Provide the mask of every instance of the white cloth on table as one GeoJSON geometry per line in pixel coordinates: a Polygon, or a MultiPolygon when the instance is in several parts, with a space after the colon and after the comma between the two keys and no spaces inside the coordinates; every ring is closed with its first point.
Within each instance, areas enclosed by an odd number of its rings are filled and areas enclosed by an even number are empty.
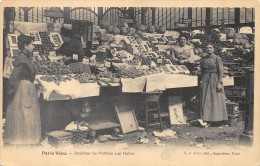
{"type": "Polygon", "coordinates": [[[49,82],[43,81],[39,78],[42,76],[38,75],[37,74],[36,78],[39,82],[42,87],[43,98],[46,100],[49,100],[50,94],[54,91],[58,94],[63,95],[67,95],[71,97],[70,99],[82,98],[86,97],[99,96],[100,90],[100,86],[96,83],[84,83],[82,84],[78,81],[74,79],[70,80],[72,81],[60,82],[60,85],[55,84],[54,82],[49,82]]]}
{"type": "Polygon", "coordinates": [[[178,88],[191,87],[198,86],[198,78],[199,77],[195,76],[180,74],[166,74],[166,80],[165,78],[166,84],[166,89],[174,88],[178,88]]]}

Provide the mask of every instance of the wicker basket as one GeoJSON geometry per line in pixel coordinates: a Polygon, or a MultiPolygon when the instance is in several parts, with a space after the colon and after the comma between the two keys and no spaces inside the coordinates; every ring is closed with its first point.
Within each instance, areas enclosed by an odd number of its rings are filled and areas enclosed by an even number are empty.
{"type": "Polygon", "coordinates": [[[226,102],[226,106],[228,115],[232,115],[236,114],[236,110],[235,107],[236,107],[240,104],[233,102],[226,102]]]}
{"type": "Polygon", "coordinates": [[[82,131],[76,130],[78,131],[69,131],[74,134],[73,135],[71,141],[73,144],[78,143],[80,143],[85,144],[90,142],[90,140],[88,138],[88,131],[82,131]]]}
{"type": "Polygon", "coordinates": [[[73,136],[70,132],[62,131],[55,131],[48,134],[48,141],[50,145],[55,146],[64,146],[71,143],[72,136],[73,136]]]}

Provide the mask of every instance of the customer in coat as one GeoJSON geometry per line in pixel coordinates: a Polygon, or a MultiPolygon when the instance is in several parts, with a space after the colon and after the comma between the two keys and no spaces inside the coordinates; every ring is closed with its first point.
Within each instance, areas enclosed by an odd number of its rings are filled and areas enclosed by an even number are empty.
{"type": "Polygon", "coordinates": [[[8,82],[8,87],[7,91],[8,95],[8,102],[6,120],[6,124],[4,130],[4,142],[7,144],[17,144],[15,145],[24,144],[39,144],[41,137],[41,127],[40,112],[37,93],[35,87],[33,83],[36,75],[36,70],[32,62],[29,60],[32,55],[33,49],[34,51],[33,38],[23,34],[18,37],[18,47],[20,52],[13,62],[14,68],[8,82]]]}
{"type": "Polygon", "coordinates": [[[228,120],[227,110],[226,107],[224,91],[223,86],[223,63],[220,57],[214,54],[214,49],[212,44],[208,44],[206,48],[206,53],[203,58],[202,56],[201,63],[201,73],[200,90],[201,98],[200,102],[201,112],[201,119],[206,122],[210,123],[214,122],[216,125],[216,122],[220,122],[228,120]]]}

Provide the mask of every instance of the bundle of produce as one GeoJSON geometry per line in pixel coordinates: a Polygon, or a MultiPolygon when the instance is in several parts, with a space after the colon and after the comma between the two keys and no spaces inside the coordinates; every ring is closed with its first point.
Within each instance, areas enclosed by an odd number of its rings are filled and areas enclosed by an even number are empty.
{"type": "Polygon", "coordinates": [[[244,71],[243,67],[252,67],[254,64],[254,53],[248,52],[247,53],[243,52],[243,48],[239,47],[241,48],[235,48],[235,50],[231,52],[232,51],[226,52],[222,52],[220,55],[223,61],[223,64],[228,67],[228,75],[232,76],[235,75],[244,75],[245,71],[244,71]]]}
{"type": "Polygon", "coordinates": [[[64,74],[68,74],[73,73],[78,71],[73,70],[70,66],[63,65],[63,63],[59,62],[52,62],[48,60],[44,61],[37,61],[35,62],[36,68],[36,73],[38,74],[45,75],[49,75],[64,74]]]}
{"type": "Polygon", "coordinates": [[[150,25],[150,26],[147,27],[147,32],[150,33],[154,33],[155,31],[155,27],[150,25]]]}
{"type": "Polygon", "coordinates": [[[158,32],[159,26],[154,24],[153,26],[156,32],[158,32]]]}
{"type": "Polygon", "coordinates": [[[222,47],[227,48],[234,48],[234,44],[230,41],[223,41],[221,42],[222,46],[222,47]]]}
{"type": "Polygon", "coordinates": [[[108,22],[104,20],[100,20],[99,24],[100,28],[105,29],[106,29],[109,24],[108,22]]]}
{"type": "Polygon", "coordinates": [[[85,64],[84,64],[81,62],[75,62],[77,63],[73,63],[69,64],[69,65],[74,73],[84,73],[82,72],[87,73],[91,73],[91,71],[89,65],[85,64]]]}
{"type": "Polygon", "coordinates": [[[166,31],[166,27],[164,26],[160,26],[157,32],[161,34],[164,34],[166,31]]]}
{"type": "Polygon", "coordinates": [[[136,30],[134,28],[130,27],[128,27],[127,30],[128,31],[126,35],[129,36],[130,36],[134,33],[135,33],[136,30]]]}
{"type": "Polygon", "coordinates": [[[93,83],[97,81],[95,80],[97,80],[95,75],[87,73],[82,73],[78,74],[72,75],[72,79],[73,77],[74,79],[79,81],[81,83],[93,83]]]}
{"type": "Polygon", "coordinates": [[[232,39],[235,33],[235,32],[234,28],[222,27],[220,30],[220,32],[226,34],[226,35],[228,39],[232,39]]]}
{"type": "Polygon", "coordinates": [[[144,32],[146,31],[147,27],[146,26],[141,24],[138,24],[134,26],[135,29],[136,27],[136,29],[141,31],[144,32]]]}
{"type": "Polygon", "coordinates": [[[114,26],[112,25],[110,25],[106,27],[106,31],[108,34],[112,34],[114,29],[114,26]]]}
{"type": "Polygon", "coordinates": [[[117,59],[115,58],[122,60],[123,61],[128,60],[132,60],[134,56],[134,55],[124,50],[120,51],[116,51],[113,55],[113,59],[117,59]]]}
{"type": "Polygon", "coordinates": [[[71,76],[69,75],[63,75],[59,74],[57,75],[50,75],[42,76],[39,78],[43,81],[49,82],[53,82],[58,85],[60,85],[60,81],[61,82],[71,81],[71,76]]]}
{"type": "Polygon", "coordinates": [[[142,55],[141,60],[141,65],[143,65],[150,66],[151,64],[151,62],[153,58],[151,56],[143,57],[142,55]]]}
{"type": "Polygon", "coordinates": [[[123,28],[128,28],[128,26],[127,22],[123,21],[122,21],[119,26],[120,28],[125,27],[123,28]]]}
{"type": "Polygon", "coordinates": [[[144,76],[149,75],[160,73],[164,71],[159,67],[151,67],[148,69],[144,69],[143,71],[143,75],[146,75],[144,76]]]}
{"type": "Polygon", "coordinates": [[[125,35],[129,32],[128,31],[126,27],[121,27],[120,29],[120,33],[121,35],[125,35]]]}
{"type": "Polygon", "coordinates": [[[136,39],[140,38],[139,37],[138,33],[134,32],[136,33],[132,33],[132,35],[130,36],[132,36],[136,39]]]}
{"type": "Polygon", "coordinates": [[[107,83],[118,83],[120,82],[120,78],[118,78],[116,74],[111,72],[112,71],[106,71],[102,72],[99,72],[96,76],[98,80],[98,81],[100,84],[107,83]]]}
{"type": "Polygon", "coordinates": [[[121,67],[123,68],[119,68],[117,72],[118,76],[122,78],[134,78],[143,76],[143,71],[142,69],[138,69],[135,67],[121,67]]]}
{"type": "Polygon", "coordinates": [[[211,35],[211,39],[214,41],[219,41],[220,37],[221,36],[219,31],[213,30],[211,35]]]}
{"type": "Polygon", "coordinates": [[[139,69],[134,67],[124,67],[119,69],[117,74],[122,78],[134,78],[148,75],[160,73],[163,71],[160,67],[153,67],[140,69],[139,67],[139,69]]]}

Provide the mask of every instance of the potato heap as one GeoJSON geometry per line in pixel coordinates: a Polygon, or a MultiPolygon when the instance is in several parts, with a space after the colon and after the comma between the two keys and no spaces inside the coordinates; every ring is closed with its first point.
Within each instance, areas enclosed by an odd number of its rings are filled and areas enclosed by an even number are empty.
{"type": "Polygon", "coordinates": [[[98,82],[102,84],[102,82],[104,82],[107,83],[105,82],[112,83],[116,83],[120,82],[120,78],[119,77],[118,79],[116,74],[109,71],[105,71],[103,72],[99,72],[96,76],[98,80],[98,82]]]}
{"type": "Polygon", "coordinates": [[[122,67],[124,68],[119,68],[118,71],[118,75],[122,78],[134,78],[143,76],[143,73],[141,69],[138,69],[134,67],[122,67]]]}
{"type": "Polygon", "coordinates": [[[44,75],[52,75],[63,74],[67,74],[76,73],[77,71],[73,69],[69,66],[63,65],[62,63],[52,62],[48,60],[44,61],[36,61],[36,70],[37,74],[44,75]]]}
{"type": "Polygon", "coordinates": [[[82,62],[78,62],[76,63],[72,63],[68,65],[72,68],[73,73],[84,73],[82,72],[87,73],[91,73],[89,66],[86,64],[80,63],[82,62]]]}
{"type": "Polygon", "coordinates": [[[60,85],[61,82],[71,81],[72,79],[72,78],[79,81],[81,83],[91,83],[96,82],[96,78],[95,75],[90,74],[86,73],[81,73],[81,74],[65,75],[60,75],[62,74],[56,75],[49,75],[41,76],[40,79],[47,82],[53,82],[58,85],[60,85]]]}
{"type": "Polygon", "coordinates": [[[67,66],[68,65],[65,65],[61,62],[52,62],[49,60],[44,60],[40,61],[36,56],[35,58],[36,70],[37,74],[44,75],[49,75],[66,74],[70,74],[75,73],[73,74],[81,73],[85,72],[90,73],[90,69],[89,69],[88,65],[84,64],[80,62],[76,63],[73,63],[67,66]]]}
{"type": "Polygon", "coordinates": [[[96,82],[96,76],[92,74],[86,73],[79,73],[81,74],[77,74],[70,76],[74,79],[77,80],[81,83],[92,83],[96,82]]]}
{"type": "Polygon", "coordinates": [[[159,67],[152,67],[148,69],[138,69],[134,67],[126,67],[124,68],[120,68],[118,71],[118,75],[122,78],[134,78],[138,77],[145,76],[153,74],[161,73],[162,71],[163,70],[159,67]]]}
{"type": "Polygon", "coordinates": [[[71,81],[71,76],[66,75],[62,75],[61,74],[57,75],[49,75],[41,76],[40,79],[47,82],[53,82],[58,85],[60,85],[60,81],[61,82],[71,81]]]}
{"type": "Polygon", "coordinates": [[[163,70],[159,67],[150,67],[149,69],[145,69],[144,68],[143,73],[145,76],[148,75],[157,74],[162,72],[163,70]]]}
{"type": "Polygon", "coordinates": [[[153,58],[150,56],[146,57],[141,57],[141,64],[144,65],[150,66],[151,62],[153,58]]]}

